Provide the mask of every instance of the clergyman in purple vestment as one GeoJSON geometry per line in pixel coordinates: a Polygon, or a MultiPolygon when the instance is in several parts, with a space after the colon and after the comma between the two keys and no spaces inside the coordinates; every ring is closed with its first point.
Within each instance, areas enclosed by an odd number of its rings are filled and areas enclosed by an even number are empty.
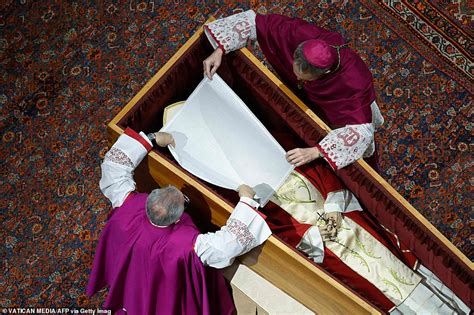
{"type": "Polygon", "coordinates": [[[333,169],[340,169],[361,158],[366,158],[369,163],[377,169],[374,138],[375,129],[384,122],[375,100],[375,93],[371,73],[361,58],[348,47],[343,37],[338,33],[332,32],[297,18],[291,18],[276,14],[261,15],[250,10],[205,24],[205,33],[215,50],[204,62],[204,72],[210,79],[221,63],[224,54],[246,46],[248,40],[257,40],[266,58],[282,80],[317,114],[330,126],[333,130],[313,147],[307,148],[297,148],[287,152],[287,160],[296,166],[301,166],[322,156],[333,169]]]}
{"type": "Polygon", "coordinates": [[[165,146],[173,143],[172,135],[160,132],[147,135],[141,132],[137,133],[128,127],[107,153],[101,166],[102,176],[100,183],[100,189],[111,202],[114,208],[105,227],[100,236],[86,293],[90,296],[108,285],[109,291],[103,307],[118,313],[143,315],[144,314],[233,314],[234,306],[226,282],[218,268],[229,266],[237,256],[247,252],[265,241],[272,234],[260,213],[256,210],[259,205],[253,199],[254,191],[244,184],[239,189],[240,200],[224,227],[215,233],[200,234],[189,215],[183,212],[187,198],[174,186],[156,189],[149,194],[135,192],[135,183],[133,179],[133,171],[152,148],[152,141],[156,140],[158,145],[165,146]]]}

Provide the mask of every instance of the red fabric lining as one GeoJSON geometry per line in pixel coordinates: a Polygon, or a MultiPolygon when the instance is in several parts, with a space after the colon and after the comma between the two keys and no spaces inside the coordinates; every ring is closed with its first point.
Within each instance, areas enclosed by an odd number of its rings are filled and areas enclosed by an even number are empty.
{"type": "Polygon", "coordinates": [[[265,207],[261,210],[267,214],[267,219],[266,221],[273,233],[278,234],[276,235],[286,243],[293,247],[297,246],[308,229],[313,226],[310,224],[301,224],[285,211],[280,207],[273,202],[269,201],[265,207]]]}
{"type": "MultiPolygon", "coordinates": [[[[334,275],[338,279],[376,306],[388,312],[394,305],[385,295],[366,279],[356,273],[341,260],[329,250],[326,247],[324,251],[325,257],[322,266],[330,273],[334,275]]],[[[310,224],[301,224],[284,210],[274,203],[270,202],[262,209],[268,216],[267,223],[274,234],[283,241],[293,247],[297,246],[308,229],[313,226],[310,224]]]]}
{"type": "Polygon", "coordinates": [[[395,198],[388,193],[383,186],[374,181],[370,181],[370,176],[360,165],[354,164],[337,172],[340,178],[364,205],[377,221],[395,233],[399,238],[402,243],[406,244],[423,265],[424,265],[439,277],[447,287],[448,287],[471,308],[473,308],[474,294],[474,290],[473,271],[446,247],[440,240],[433,236],[433,233],[425,226],[420,223],[408,210],[402,211],[405,207],[395,198]]]}
{"type": "MultiPolygon", "coordinates": [[[[368,212],[353,211],[345,214],[344,215],[352,219],[370,233],[396,256],[406,264],[412,268],[415,266],[417,259],[411,252],[405,252],[401,250],[408,250],[408,247],[404,246],[402,242],[400,242],[400,247],[398,246],[397,241],[393,234],[389,233],[378,224],[368,212]]],[[[322,193],[325,199],[329,192],[343,189],[347,189],[344,186],[329,168],[323,164],[319,163],[314,163],[309,166],[307,165],[300,168],[301,171],[310,182],[322,193]]]]}
{"type": "Polygon", "coordinates": [[[300,174],[304,174],[305,178],[309,180],[317,189],[322,195],[325,200],[329,193],[345,189],[345,186],[341,182],[334,174],[334,172],[327,167],[322,161],[316,161],[313,163],[307,164],[300,167],[296,169],[300,174]]]}

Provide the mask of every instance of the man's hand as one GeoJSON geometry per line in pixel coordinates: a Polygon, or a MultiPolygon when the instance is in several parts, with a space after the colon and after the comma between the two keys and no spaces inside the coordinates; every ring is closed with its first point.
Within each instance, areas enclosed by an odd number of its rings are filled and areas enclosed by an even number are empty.
{"type": "Polygon", "coordinates": [[[222,49],[218,47],[215,50],[212,54],[203,61],[204,73],[211,81],[212,77],[216,72],[218,68],[221,64],[223,53],[222,49]]]}
{"type": "Polygon", "coordinates": [[[251,199],[255,196],[255,191],[249,186],[245,184],[243,184],[238,187],[238,189],[239,197],[247,197],[251,199]]]}
{"type": "Polygon", "coordinates": [[[175,147],[175,142],[173,137],[171,134],[164,132],[159,132],[155,133],[155,137],[156,136],[155,140],[158,146],[163,147],[170,145],[173,147],[175,147]]]}
{"type": "Polygon", "coordinates": [[[324,217],[328,222],[327,226],[329,226],[333,227],[331,228],[337,231],[341,226],[342,222],[342,213],[340,212],[334,211],[336,212],[332,212],[326,213],[323,215],[324,217]]]}
{"type": "Polygon", "coordinates": [[[286,157],[287,161],[297,167],[301,166],[310,162],[322,156],[320,152],[317,148],[318,147],[312,147],[308,148],[299,148],[293,149],[289,151],[286,153],[286,157]]]}
{"type": "Polygon", "coordinates": [[[318,226],[319,231],[322,239],[324,242],[328,241],[335,240],[335,239],[337,235],[337,231],[336,229],[328,228],[328,225],[324,225],[326,226],[318,226]]]}
{"type": "Polygon", "coordinates": [[[342,223],[342,213],[338,212],[331,212],[323,215],[324,219],[328,222],[323,226],[318,226],[319,231],[322,239],[324,240],[322,241],[332,241],[336,239],[338,231],[342,223]]]}

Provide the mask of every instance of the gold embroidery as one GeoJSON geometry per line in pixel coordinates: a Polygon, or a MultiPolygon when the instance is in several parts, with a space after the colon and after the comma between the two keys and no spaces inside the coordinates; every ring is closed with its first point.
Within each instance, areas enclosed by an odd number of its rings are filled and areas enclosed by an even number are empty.
{"type": "Polygon", "coordinates": [[[375,255],[368,247],[364,245],[362,241],[356,236],[355,239],[357,245],[363,252],[366,256],[376,259],[381,259],[381,257],[379,256],[375,256],[375,255]]]}
{"type": "Polygon", "coordinates": [[[362,266],[364,266],[366,267],[368,272],[370,273],[370,268],[368,263],[360,254],[353,250],[348,249],[350,250],[348,251],[346,251],[341,258],[344,262],[343,256],[344,258],[349,255],[350,255],[354,257],[355,258],[359,259],[360,263],[361,261],[362,266]]]}
{"type": "MultiPolygon", "coordinates": [[[[396,257],[382,244],[367,231],[349,218],[344,217],[336,239],[324,241],[324,245],[330,250],[355,272],[371,282],[380,290],[395,304],[401,303],[414,289],[421,279],[417,274],[396,257]]],[[[302,223],[308,223],[314,225],[323,225],[327,224],[321,218],[324,205],[324,199],[318,190],[301,174],[293,172],[272,199],[297,220],[302,223]]]]}
{"type": "Polygon", "coordinates": [[[416,284],[411,282],[410,282],[406,279],[405,279],[394,270],[390,269],[390,273],[395,280],[400,283],[406,285],[411,286],[416,284]]]}
{"type": "MultiPolygon", "coordinates": [[[[366,259],[365,259],[357,252],[342,243],[340,238],[339,237],[335,239],[337,240],[328,240],[327,243],[331,242],[337,244],[345,249],[340,252],[340,259],[346,263],[346,264],[350,265],[348,262],[349,259],[348,256],[352,256],[359,260],[360,261],[362,265],[366,267],[368,272],[370,273],[370,268],[368,263],[366,259]]],[[[330,249],[334,252],[334,247],[330,249]]]]}
{"type": "Polygon", "coordinates": [[[400,298],[400,300],[403,300],[403,296],[399,288],[392,282],[386,279],[382,279],[382,283],[384,283],[390,290],[391,288],[393,292],[398,294],[400,298]]]}
{"type": "MultiPolygon", "coordinates": [[[[283,194],[275,193],[274,196],[276,198],[281,202],[294,203],[314,203],[317,201],[313,200],[312,201],[310,190],[303,178],[298,174],[294,172],[290,173],[290,175],[294,180],[289,179],[285,184],[294,183],[296,187],[292,187],[292,190],[290,190],[291,195],[290,196],[283,194]],[[302,188],[306,191],[308,196],[307,200],[302,200],[296,197],[296,192],[301,188],[302,188]]],[[[281,188],[279,191],[282,190],[281,188]]]]}

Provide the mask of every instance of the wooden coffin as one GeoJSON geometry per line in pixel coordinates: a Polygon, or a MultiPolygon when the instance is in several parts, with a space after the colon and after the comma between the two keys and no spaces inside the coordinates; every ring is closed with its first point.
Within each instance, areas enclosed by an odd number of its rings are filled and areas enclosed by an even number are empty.
{"type": "MultiPolygon", "coordinates": [[[[362,160],[338,172],[339,176],[349,189],[353,191],[365,208],[370,212],[384,225],[399,235],[400,240],[410,247],[422,262],[435,273],[472,308],[472,288],[473,264],[367,164],[362,160]]],[[[218,72],[278,140],[281,134],[289,135],[294,140],[288,145],[282,144],[286,150],[299,146],[315,145],[330,129],[296,96],[245,48],[226,56],[218,72]]],[[[240,259],[243,263],[313,311],[323,314],[349,314],[382,313],[379,309],[320,267],[273,235],[263,246],[255,249],[240,259]]],[[[137,131],[152,132],[161,128],[164,108],[168,105],[187,98],[203,78],[202,61],[213,51],[201,29],[173,56],[108,125],[108,138],[111,145],[126,127],[130,127],[137,131]]],[[[217,226],[224,225],[237,200],[237,193],[211,186],[183,170],[173,159],[167,149],[153,149],[137,170],[136,176],[140,191],[148,191],[159,186],[171,184],[177,186],[191,198],[195,217],[200,222],[210,221],[217,226]]]]}

